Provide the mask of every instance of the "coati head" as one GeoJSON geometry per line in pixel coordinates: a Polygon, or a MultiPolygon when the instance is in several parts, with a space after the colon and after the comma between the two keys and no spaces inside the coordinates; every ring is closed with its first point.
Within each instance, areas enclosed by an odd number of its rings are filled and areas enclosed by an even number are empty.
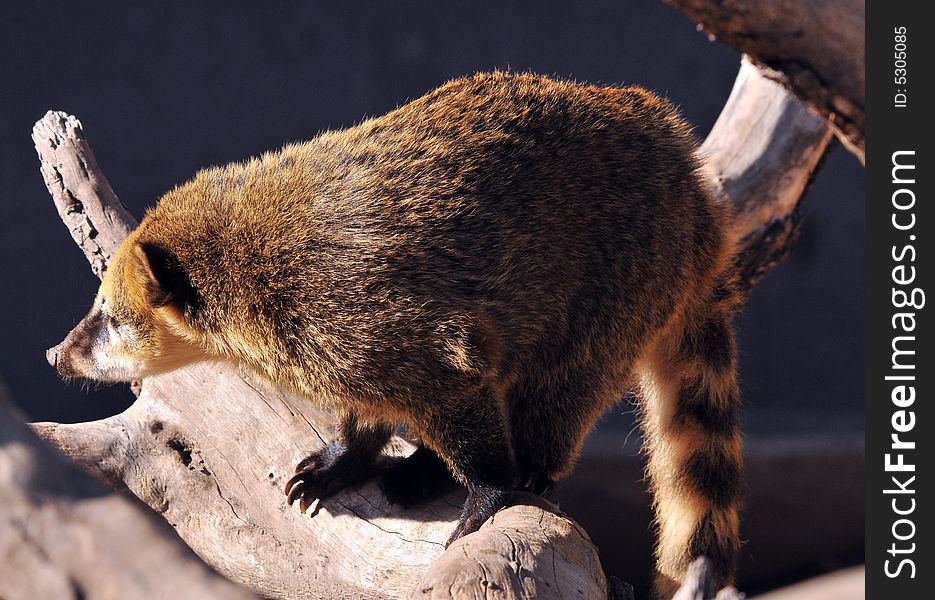
{"type": "Polygon", "coordinates": [[[47,361],[65,377],[79,377],[106,382],[129,381],[170,371],[207,357],[185,315],[197,305],[197,295],[176,256],[163,245],[138,240],[136,235],[131,235],[119,249],[104,276],[99,291],[89,312],[61,343],[47,351],[47,361]]]}

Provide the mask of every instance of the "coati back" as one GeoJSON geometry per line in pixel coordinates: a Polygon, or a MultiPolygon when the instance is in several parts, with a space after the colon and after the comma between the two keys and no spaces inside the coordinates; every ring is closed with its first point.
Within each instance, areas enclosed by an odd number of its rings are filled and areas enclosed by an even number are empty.
{"type": "Polygon", "coordinates": [[[405,425],[423,445],[382,475],[388,499],[406,505],[421,501],[448,470],[469,490],[461,518],[448,543],[477,529],[519,488],[542,493],[571,470],[584,438],[600,416],[629,390],[639,396],[659,531],[657,593],[666,593],[683,578],[690,559],[703,553],[713,560],[721,585],[731,581],[738,545],[738,508],[741,462],[732,320],[735,304],[732,248],[725,233],[730,217],[710,196],[702,179],[690,130],[668,103],[640,88],[595,87],[500,72],[456,80],[384,116],[242,163],[202,171],[191,181],[167,193],[123,244],[105,276],[92,310],[48,358],[64,375],[114,381],[148,376],[203,359],[230,359],[247,365],[269,380],[331,405],[342,417],[342,440],[308,456],[286,488],[289,501],[305,505],[365,479],[396,426],[405,425]]]}

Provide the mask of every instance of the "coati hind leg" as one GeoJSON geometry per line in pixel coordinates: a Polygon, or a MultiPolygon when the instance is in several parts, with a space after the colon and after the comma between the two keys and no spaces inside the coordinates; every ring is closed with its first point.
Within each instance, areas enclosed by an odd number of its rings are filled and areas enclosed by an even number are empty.
{"type": "Polygon", "coordinates": [[[718,588],[732,583],[739,546],[738,511],[741,500],[741,439],[738,425],[740,405],[736,379],[734,338],[731,323],[734,304],[722,287],[708,305],[683,317],[682,323],[663,333],[658,342],[637,368],[642,421],[648,458],[647,473],[653,496],[658,531],[655,593],[657,598],[668,598],[684,578],[689,563],[703,554],[713,563],[718,588]]]}
{"type": "Polygon", "coordinates": [[[597,399],[593,390],[579,389],[577,383],[581,381],[574,373],[566,373],[562,380],[564,384],[527,379],[515,386],[510,395],[511,428],[519,475],[519,488],[536,494],[547,495],[557,481],[571,469],[578,455],[585,436],[593,427],[606,406],[597,399]]]}
{"type": "Polygon", "coordinates": [[[392,428],[383,424],[372,425],[361,423],[352,411],[344,415],[341,424],[341,439],[326,446],[307,457],[296,466],[295,475],[286,483],[285,490],[290,506],[298,499],[303,513],[314,499],[325,499],[345,488],[358,485],[375,473],[376,459],[392,434],[392,428]]]}
{"type": "Polygon", "coordinates": [[[516,485],[517,475],[503,401],[488,385],[481,384],[453,390],[449,396],[434,403],[430,414],[425,416],[420,433],[423,439],[446,463],[454,475],[467,489],[468,494],[458,524],[445,545],[450,544],[459,538],[475,531],[498,510],[504,506],[516,485]]]}

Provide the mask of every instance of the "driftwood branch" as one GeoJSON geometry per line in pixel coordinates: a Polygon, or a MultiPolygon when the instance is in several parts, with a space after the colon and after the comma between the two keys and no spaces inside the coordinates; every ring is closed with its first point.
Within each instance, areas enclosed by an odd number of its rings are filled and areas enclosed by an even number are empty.
{"type": "Polygon", "coordinates": [[[775,591],[757,597],[756,600],[848,600],[865,597],[865,570],[863,566],[857,566],[824,575],[775,591]]]}
{"type": "Polygon", "coordinates": [[[605,598],[604,581],[596,551],[581,528],[544,503],[532,503],[503,510],[479,532],[463,539],[443,554],[443,543],[455,523],[463,497],[456,494],[405,514],[387,504],[374,484],[347,492],[325,502],[311,519],[286,505],[281,490],[293,462],[333,437],[331,418],[303,400],[268,388],[235,370],[202,365],[145,382],[140,398],[123,414],[97,422],[74,425],[37,424],[40,435],[129,490],[163,515],[198,554],[223,574],[272,598],[347,597],[371,598],[442,597],[453,586],[462,589],[502,589],[505,598],[534,596],[559,598],[571,585],[586,592],[584,597],[605,598]]]}
{"type": "Polygon", "coordinates": [[[664,0],[699,23],[709,34],[751,56],[768,77],[781,82],[822,116],[830,120],[846,147],[863,162],[865,147],[865,102],[864,41],[865,3],[859,0],[664,0]]]}
{"type": "Polygon", "coordinates": [[[41,173],[60,216],[76,243],[90,262],[93,273],[100,278],[125,237],[135,228],[136,222],[133,216],[119,200],[101,171],[84,135],[82,127],[74,116],[51,112],[34,126],[33,139],[40,154],[41,173]]]}
{"type": "MultiPolygon", "coordinates": [[[[596,551],[585,532],[551,505],[536,498],[518,496],[517,504],[500,512],[482,528],[444,550],[443,543],[454,524],[463,498],[459,492],[415,510],[401,511],[388,505],[373,483],[322,502],[312,518],[286,506],[281,489],[294,463],[335,436],[333,418],[307,401],[268,387],[231,365],[203,364],[145,381],[139,399],[124,413],[101,421],[70,425],[40,423],[34,430],[66,454],[128,490],[164,516],[196,553],[222,574],[268,597],[439,598],[494,595],[499,598],[606,598],[609,590],[596,551]]],[[[829,128],[751,64],[745,64],[722,117],[704,146],[719,197],[737,208],[735,235],[746,251],[745,272],[751,283],[782,257],[794,236],[798,201],[829,141],[829,128]]],[[[79,245],[94,264],[103,266],[134,223],[121,206],[98,169],[76,118],[50,112],[34,129],[34,139],[52,196],[79,245]]],[[[408,445],[397,438],[394,452],[405,453],[408,445]]]]}
{"type": "Polygon", "coordinates": [[[719,201],[732,205],[734,212],[733,236],[740,247],[739,259],[743,285],[748,290],[783,259],[795,241],[801,222],[800,201],[831,140],[831,129],[767,76],[745,56],[731,94],[721,114],[701,148],[707,170],[719,201]]]}
{"type": "Polygon", "coordinates": [[[45,444],[16,416],[0,392],[0,554],[4,558],[0,571],[0,597],[6,600],[99,598],[104,599],[139,598],[168,599],[186,597],[229,599],[253,598],[251,594],[227,581],[205,566],[168,527],[133,502],[92,478],[45,444]]]}

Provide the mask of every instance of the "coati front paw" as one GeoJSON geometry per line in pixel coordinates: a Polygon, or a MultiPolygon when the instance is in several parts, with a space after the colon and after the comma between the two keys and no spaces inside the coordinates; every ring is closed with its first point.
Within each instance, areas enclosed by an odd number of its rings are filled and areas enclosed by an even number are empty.
{"type": "Polygon", "coordinates": [[[347,451],[346,444],[336,441],[313,453],[299,463],[295,470],[296,474],[285,484],[285,491],[290,507],[297,499],[303,514],[315,499],[325,499],[344,489],[361,483],[371,475],[374,469],[372,462],[360,460],[347,451]]]}
{"type": "Polygon", "coordinates": [[[469,487],[468,496],[457,526],[445,544],[446,548],[458,539],[476,531],[501,508],[506,507],[509,492],[505,489],[477,486],[469,487]]]}
{"type": "Polygon", "coordinates": [[[408,508],[422,503],[454,487],[455,481],[446,464],[430,449],[420,446],[414,453],[390,466],[383,475],[381,487],[388,501],[393,504],[408,508]]]}

